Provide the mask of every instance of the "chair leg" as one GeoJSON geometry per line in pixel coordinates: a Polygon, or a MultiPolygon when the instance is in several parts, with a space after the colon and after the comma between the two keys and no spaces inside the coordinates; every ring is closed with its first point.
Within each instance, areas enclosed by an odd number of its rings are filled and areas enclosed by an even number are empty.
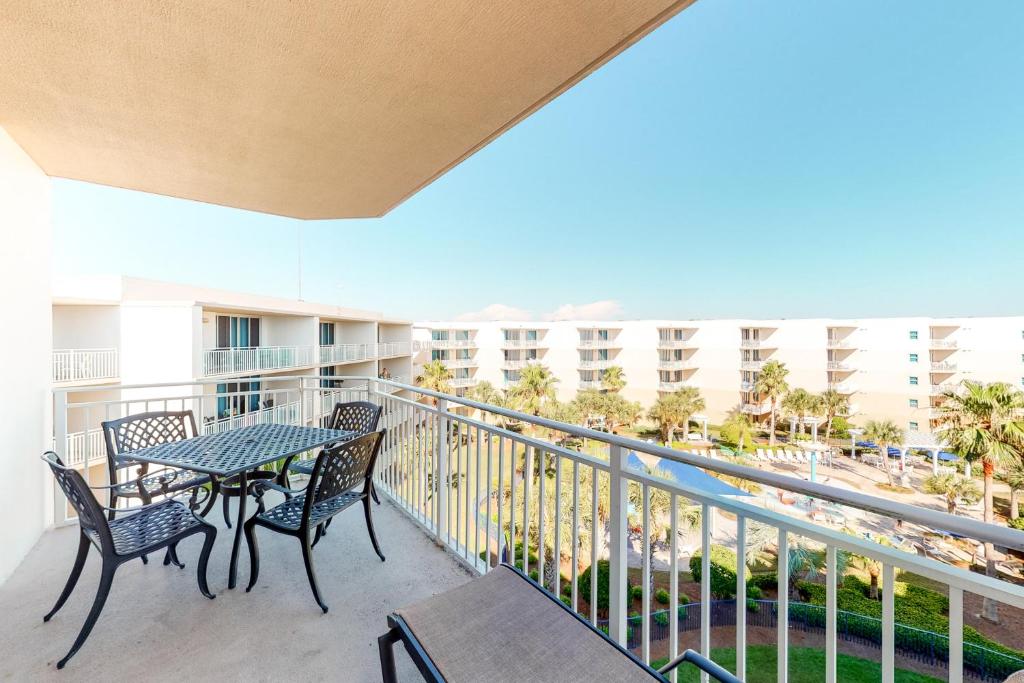
{"type": "MultiPolygon", "coordinates": [[[[226,496],[222,496],[223,508],[223,515],[225,523],[228,529],[232,528],[230,517],[229,504],[229,497],[225,495],[226,496]]],[[[238,521],[241,523],[241,520],[238,521]]]]}
{"type": "Polygon", "coordinates": [[[325,532],[325,524],[321,524],[317,526],[315,536],[313,541],[310,547],[315,547],[320,540],[323,536],[325,532]]]}
{"type": "Polygon", "coordinates": [[[185,565],[179,559],[176,553],[177,544],[175,544],[170,546],[166,549],[163,564],[166,566],[173,563],[176,567],[184,569],[185,565]]]}
{"type": "Polygon", "coordinates": [[[217,479],[213,478],[211,481],[211,486],[209,498],[200,515],[205,518],[207,514],[211,511],[220,493],[220,486],[217,479]]]}
{"type": "Polygon", "coordinates": [[[394,655],[394,645],[399,638],[396,632],[398,629],[390,629],[389,631],[378,638],[378,645],[383,683],[398,683],[397,673],[394,655]]]}
{"type": "Polygon", "coordinates": [[[260,566],[258,545],[255,533],[255,525],[253,522],[254,518],[246,521],[243,528],[250,558],[250,577],[249,582],[246,588],[246,592],[250,592],[255,585],[258,579],[260,566]]]}
{"type": "Polygon", "coordinates": [[[93,605],[82,628],[73,645],[64,658],[58,662],[57,668],[62,669],[70,659],[82,646],[90,634],[104,606],[109,593],[116,567],[111,563],[105,562],[101,574],[100,582],[93,605]]]}
{"type": "Polygon", "coordinates": [[[44,622],[48,622],[57,611],[59,611],[73,591],[84,567],[87,557],[90,543],[86,535],[80,532],[80,542],[75,561],[70,575],[62,592],[57,601],[49,613],[44,616],[44,622]]]}
{"type": "Polygon", "coordinates": [[[205,537],[203,547],[201,551],[197,566],[197,579],[200,591],[206,597],[213,600],[216,596],[210,592],[207,580],[207,570],[209,557],[213,547],[217,532],[217,529],[212,527],[204,530],[205,537]]]}
{"type": "Polygon", "coordinates": [[[371,481],[370,489],[370,493],[375,503],[379,505],[381,504],[381,502],[376,491],[375,485],[371,481]]]}
{"type": "Polygon", "coordinates": [[[385,557],[382,553],[373,527],[370,504],[370,501],[368,497],[363,497],[363,505],[367,527],[372,544],[375,551],[382,561],[385,561],[385,557]]]}
{"type": "Polygon", "coordinates": [[[312,547],[307,536],[300,537],[300,542],[302,549],[303,558],[308,579],[316,601],[324,613],[328,613],[328,607],[323,601],[321,597],[313,564],[312,547]]]}

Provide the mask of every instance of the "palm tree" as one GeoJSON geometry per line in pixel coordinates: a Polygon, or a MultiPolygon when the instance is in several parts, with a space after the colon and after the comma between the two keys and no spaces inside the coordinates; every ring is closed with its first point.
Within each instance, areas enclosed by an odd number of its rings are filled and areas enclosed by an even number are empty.
{"type": "Polygon", "coordinates": [[[626,383],[626,378],[622,367],[618,366],[610,366],[602,372],[600,378],[602,389],[610,393],[617,393],[625,387],[626,383]]]}
{"type": "MultiPolygon", "coordinates": [[[[983,384],[979,382],[964,381],[959,392],[946,392],[939,408],[940,422],[939,436],[955,452],[969,462],[981,462],[983,472],[984,522],[993,523],[993,486],[996,467],[1005,468],[1020,462],[1024,456],[1024,396],[1006,383],[983,384]]],[[[996,601],[984,598],[982,616],[993,622],[999,621],[996,601]]],[[[990,542],[985,542],[986,572],[988,576],[995,576],[994,548],[990,542]]]]}
{"type": "Polygon", "coordinates": [[[818,412],[819,406],[819,401],[818,397],[802,388],[796,388],[786,394],[782,401],[782,408],[796,417],[800,424],[800,430],[802,434],[805,433],[805,422],[807,417],[818,412]]]}
{"type": "Polygon", "coordinates": [[[649,418],[658,422],[667,445],[671,446],[676,428],[681,428],[686,432],[691,416],[707,408],[705,402],[697,388],[693,387],[685,387],[678,391],[660,396],[650,410],[648,414],[649,418]]]}
{"type": "Polygon", "coordinates": [[[996,475],[1010,487],[1010,519],[1019,519],[1019,495],[1024,489],[1024,462],[1018,461],[1013,463],[1002,472],[996,475]]]}
{"type": "Polygon", "coordinates": [[[961,501],[969,505],[974,503],[981,499],[982,494],[976,483],[971,479],[951,474],[941,474],[928,477],[923,482],[923,492],[940,495],[944,498],[948,513],[955,514],[958,505],[961,501]]]}
{"type": "Polygon", "coordinates": [[[746,442],[753,442],[753,422],[749,416],[737,410],[733,410],[721,427],[721,433],[729,433],[737,445],[737,451],[742,452],[746,442]]]}
{"type": "Polygon", "coordinates": [[[771,404],[769,446],[775,446],[775,432],[777,409],[779,399],[788,392],[789,387],[786,378],[789,371],[782,362],[772,360],[765,363],[758,375],[754,388],[755,392],[763,397],[767,397],[771,404]]]}
{"type": "Polygon", "coordinates": [[[523,410],[539,417],[544,402],[555,399],[555,385],[558,381],[546,366],[539,364],[531,363],[522,370],[519,381],[512,389],[522,403],[523,410]]]}
{"type": "Polygon", "coordinates": [[[889,485],[893,486],[892,472],[888,460],[888,450],[889,446],[902,443],[904,436],[903,430],[890,420],[882,421],[869,421],[866,426],[865,436],[878,446],[882,462],[888,477],[889,485]]]}
{"type": "MultiPolygon", "coordinates": [[[[415,385],[431,391],[444,394],[449,394],[452,390],[450,383],[452,376],[451,371],[439,360],[433,360],[423,366],[421,372],[415,379],[415,385]]],[[[438,402],[438,398],[433,398],[432,403],[436,406],[438,402]]]]}
{"type": "MultiPolygon", "coordinates": [[[[499,391],[488,381],[484,380],[474,386],[470,387],[466,393],[466,397],[471,400],[490,405],[496,405],[500,399],[499,391]]],[[[484,422],[487,423],[488,413],[481,410],[481,416],[484,422]]]]}
{"type": "Polygon", "coordinates": [[[848,397],[832,389],[828,389],[819,396],[820,409],[826,420],[825,443],[828,443],[830,438],[834,419],[838,416],[846,415],[849,410],[849,402],[848,397]]]}

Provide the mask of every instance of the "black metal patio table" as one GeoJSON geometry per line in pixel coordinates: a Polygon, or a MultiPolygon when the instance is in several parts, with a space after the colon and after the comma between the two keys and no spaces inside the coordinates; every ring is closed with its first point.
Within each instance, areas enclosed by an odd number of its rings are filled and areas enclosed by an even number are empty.
{"type": "MultiPolygon", "coordinates": [[[[124,453],[126,459],[205,473],[218,480],[238,476],[238,488],[244,492],[248,487],[247,474],[264,465],[332,443],[344,442],[356,436],[357,432],[278,424],[259,424],[162,444],[124,453]]],[[[246,506],[247,496],[242,494],[239,498],[238,516],[231,553],[228,587],[234,589],[237,577],[237,564],[246,506]]]]}

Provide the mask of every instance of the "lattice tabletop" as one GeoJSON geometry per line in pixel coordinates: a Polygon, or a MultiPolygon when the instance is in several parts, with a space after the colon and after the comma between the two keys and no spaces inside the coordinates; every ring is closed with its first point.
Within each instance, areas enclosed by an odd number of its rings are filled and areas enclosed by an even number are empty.
{"type": "Polygon", "coordinates": [[[276,424],[260,424],[158,445],[121,454],[133,461],[139,461],[202,472],[224,478],[331,443],[348,440],[358,435],[353,432],[311,427],[276,424]]]}

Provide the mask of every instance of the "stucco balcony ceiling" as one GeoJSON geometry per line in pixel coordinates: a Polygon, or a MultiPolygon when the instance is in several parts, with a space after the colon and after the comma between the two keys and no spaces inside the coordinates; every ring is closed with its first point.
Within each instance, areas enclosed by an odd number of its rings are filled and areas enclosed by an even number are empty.
{"type": "Polygon", "coordinates": [[[694,1],[690,0],[600,0],[477,4],[452,0],[433,2],[227,2],[91,3],[50,1],[11,4],[0,25],[0,124],[49,175],[301,218],[371,217],[383,215],[694,1]]]}

